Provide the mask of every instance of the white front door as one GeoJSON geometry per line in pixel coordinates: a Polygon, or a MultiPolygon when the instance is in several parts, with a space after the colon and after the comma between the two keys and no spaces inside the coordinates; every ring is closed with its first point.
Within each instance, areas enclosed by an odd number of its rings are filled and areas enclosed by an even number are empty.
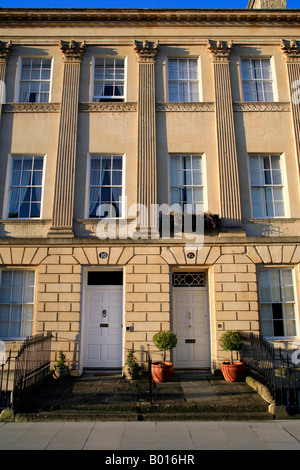
{"type": "Polygon", "coordinates": [[[205,368],[210,367],[209,325],[208,308],[208,292],[206,287],[173,287],[173,313],[174,331],[176,332],[178,340],[177,345],[173,351],[173,358],[174,366],[178,368],[205,368]]]}
{"type": "Polygon", "coordinates": [[[122,367],[122,286],[118,285],[108,286],[100,285],[102,286],[87,286],[85,290],[84,329],[84,336],[83,340],[84,344],[83,363],[83,367],[88,368],[118,368],[122,367]]]}

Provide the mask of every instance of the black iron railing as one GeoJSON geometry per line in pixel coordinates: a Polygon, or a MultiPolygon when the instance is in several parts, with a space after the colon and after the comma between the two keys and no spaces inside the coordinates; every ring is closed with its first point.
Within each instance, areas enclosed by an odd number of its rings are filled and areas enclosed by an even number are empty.
{"type": "Polygon", "coordinates": [[[300,371],[292,360],[291,355],[294,351],[284,351],[280,348],[276,348],[271,344],[260,337],[252,334],[249,335],[243,334],[245,340],[241,354],[241,359],[245,364],[249,375],[267,387],[273,398],[276,405],[284,405],[291,414],[300,412],[300,371]]]}
{"type": "Polygon", "coordinates": [[[0,410],[1,410],[10,406],[11,397],[11,393],[9,385],[9,381],[11,369],[11,360],[12,354],[10,349],[7,354],[7,357],[3,357],[2,360],[1,364],[0,381],[0,410]]]}
{"type": "Polygon", "coordinates": [[[37,383],[50,372],[50,365],[51,343],[52,333],[41,334],[26,338],[14,358],[9,350],[6,361],[1,367],[0,394],[1,398],[0,405],[1,409],[9,407],[16,409],[23,392],[33,385],[37,383]]]}

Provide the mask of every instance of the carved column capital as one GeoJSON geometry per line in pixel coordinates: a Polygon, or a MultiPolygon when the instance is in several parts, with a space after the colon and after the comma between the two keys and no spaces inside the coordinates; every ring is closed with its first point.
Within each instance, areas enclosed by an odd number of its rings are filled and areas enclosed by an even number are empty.
{"type": "Polygon", "coordinates": [[[154,62],[158,53],[159,47],[159,43],[158,41],[154,42],[151,42],[147,40],[141,41],[136,41],[135,39],[134,44],[134,49],[137,54],[138,54],[139,60],[141,62],[154,62]]]}
{"type": "Polygon", "coordinates": [[[281,42],[281,48],[285,58],[287,61],[300,62],[300,42],[299,42],[295,40],[288,40],[282,39],[281,42]]]}
{"type": "Polygon", "coordinates": [[[208,48],[211,53],[213,61],[216,62],[229,62],[229,59],[231,51],[233,46],[233,42],[231,41],[220,41],[208,40],[208,48]]]}
{"type": "Polygon", "coordinates": [[[1,42],[0,40],[0,63],[6,63],[11,53],[12,49],[12,41],[5,42],[1,42]]]}
{"type": "Polygon", "coordinates": [[[69,41],[70,42],[61,40],[60,43],[60,48],[63,54],[63,58],[64,62],[81,62],[82,57],[86,49],[86,45],[85,41],[84,41],[80,43],[73,40],[69,41]]]}

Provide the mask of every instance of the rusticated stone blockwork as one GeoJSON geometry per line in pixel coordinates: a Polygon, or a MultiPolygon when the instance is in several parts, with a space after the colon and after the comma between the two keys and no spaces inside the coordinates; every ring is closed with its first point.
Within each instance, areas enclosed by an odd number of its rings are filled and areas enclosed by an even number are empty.
{"type": "Polygon", "coordinates": [[[173,269],[205,270],[209,277],[209,285],[210,347],[213,367],[217,367],[226,356],[219,346],[218,339],[223,332],[232,329],[256,333],[260,331],[257,277],[257,266],[299,265],[300,259],[300,247],[295,245],[235,245],[233,246],[206,246],[193,250],[194,258],[186,256],[192,252],[184,247],[172,246],[125,246],[96,246],[78,247],[74,246],[44,247],[0,247],[0,263],[7,268],[31,267],[36,270],[36,300],[34,333],[51,331],[53,335],[52,360],[56,359],[59,350],[63,350],[71,367],[74,371],[78,370],[81,337],[82,307],[82,277],[83,269],[90,266],[99,267],[119,266],[124,269],[124,350],[134,348],[139,361],[145,364],[147,359],[146,352],[150,350],[154,358],[160,358],[160,354],[154,351],[152,339],[156,331],[171,329],[172,323],[172,295],[171,274],[173,269]],[[104,260],[98,255],[104,251],[108,254],[104,260]],[[132,327],[129,331],[125,327],[132,327]]]}

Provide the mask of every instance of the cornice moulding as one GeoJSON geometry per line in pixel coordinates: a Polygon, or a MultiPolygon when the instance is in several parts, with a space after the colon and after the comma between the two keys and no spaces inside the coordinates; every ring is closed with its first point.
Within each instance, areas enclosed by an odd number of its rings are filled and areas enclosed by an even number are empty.
{"type": "Polygon", "coordinates": [[[257,22],[262,23],[297,23],[300,19],[300,10],[278,10],[220,9],[191,9],[187,10],[165,9],[158,10],[154,9],[123,9],[121,10],[113,9],[3,9],[0,12],[0,25],[7,24],[10,28],[20,24],[24,26],[29,23],[39,26],[45,25],[58,26],[69,25],[81,23],[114,23],[119,24],[122,22],[149,23],[153,22],[166,23],[214,23],[253,23],[257,22]]]}

